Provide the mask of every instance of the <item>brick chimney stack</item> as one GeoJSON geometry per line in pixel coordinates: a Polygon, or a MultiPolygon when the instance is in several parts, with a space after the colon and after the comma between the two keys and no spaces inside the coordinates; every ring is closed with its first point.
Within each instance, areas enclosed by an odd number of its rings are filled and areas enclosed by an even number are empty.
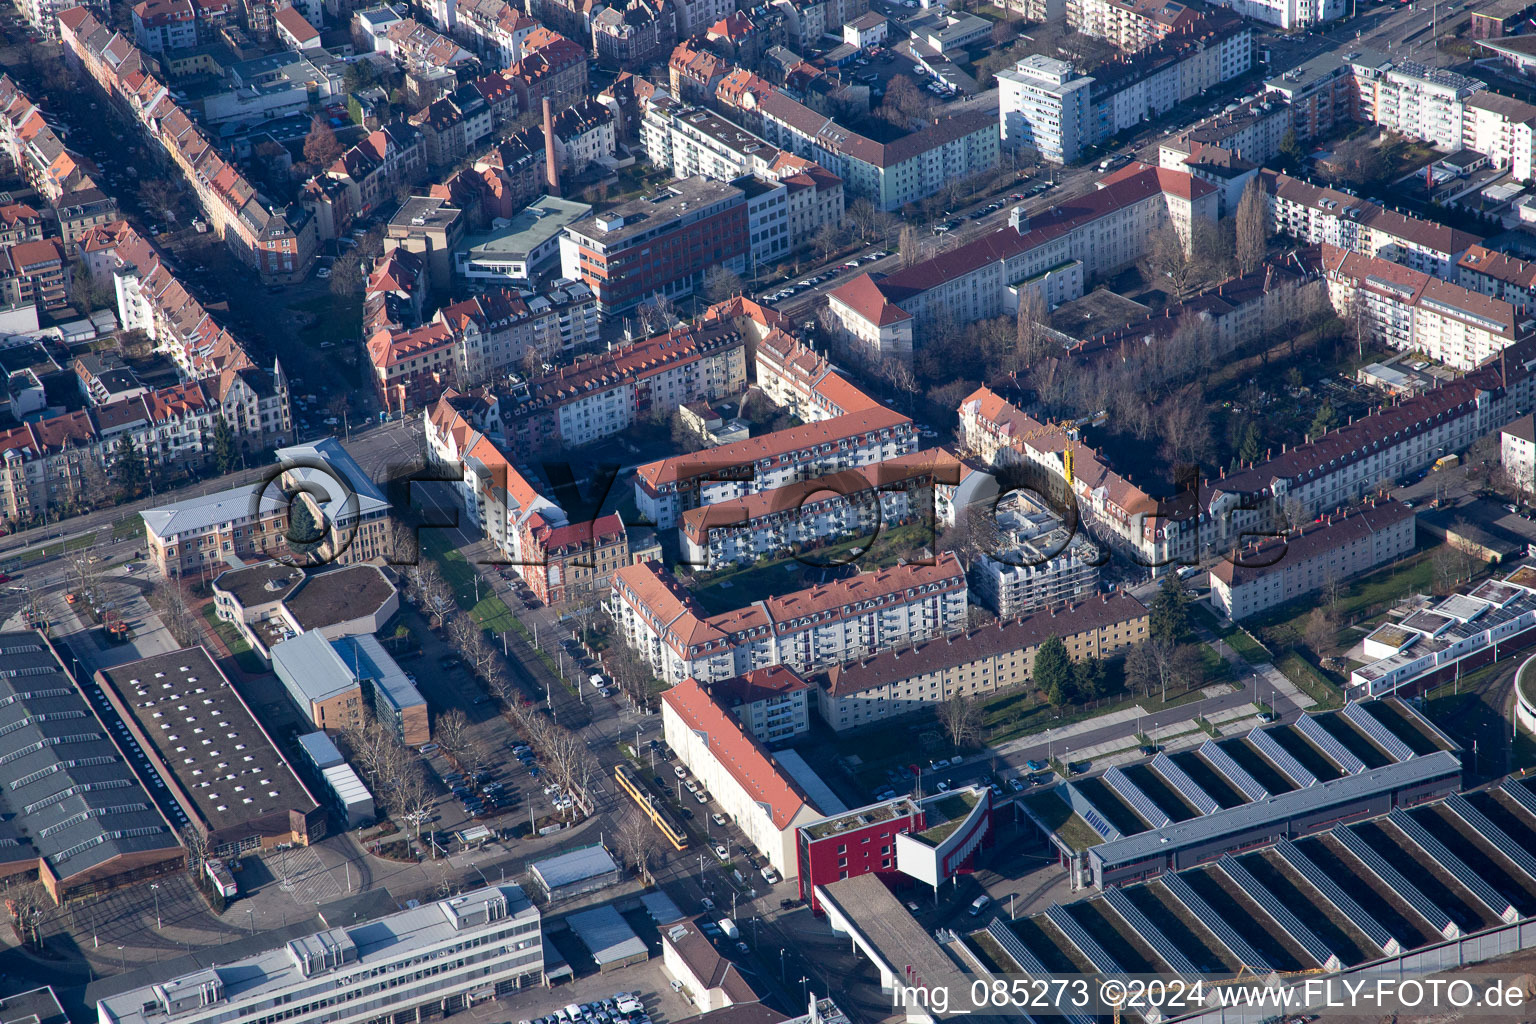
{"type": "Polygon", "coordinates": [[[549,195],[557,197],[561,196],[554,130],[552,107],[550,98],[546,97],[542,101],[543,127],[545,139],[546,169],[546,177],[549,195]]]}

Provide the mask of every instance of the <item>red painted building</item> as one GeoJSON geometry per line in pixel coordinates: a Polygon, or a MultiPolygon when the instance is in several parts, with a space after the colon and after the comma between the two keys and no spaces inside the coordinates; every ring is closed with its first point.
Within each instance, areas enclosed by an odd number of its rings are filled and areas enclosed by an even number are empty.
{"type": "Polygon", "coordinates": [[[814,887],[842,879],[867,874],[882,876],[888,883],[898,874],[932,885],[974,869],[976,854],[990,834],[991,804],[989,790],[979,787],[938,794],[917,801],[903,796],[803,825],[797,831],[799,897],[810,900],[814,912],[821,913],[814,887]]]}

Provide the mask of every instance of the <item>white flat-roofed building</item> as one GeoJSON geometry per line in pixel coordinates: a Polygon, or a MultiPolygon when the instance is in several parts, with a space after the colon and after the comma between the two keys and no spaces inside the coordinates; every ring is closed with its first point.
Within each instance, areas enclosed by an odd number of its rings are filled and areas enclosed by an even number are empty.
{"type": "Polygon", "coordinates": [[[1465,102],[1470,96],[1486,87],[1484,82],[1441,68],[1432,68],[1413,61],[1399,60],[1375,64],[1355,63],[1353,69],[1358,88],[1360,118],[1450,151],[1462,149],[1465,102]]]}
{"type": "Polygon", "coordinates": [[[498,222],[489,232],[464,237],[461,248],[453,253],[455,272],[472,281],[488,281],[507,284],[528,284],[543,271],[559,264],[559,240],[565,227],[588,216],[592,209],[589,205],[547,195],[535,200],[505,223],[498,222]]]}
{"type": "MultiPolygon", "coordinates": [[[[967,576],[976,599],[994,611],[1001,619],[1010,619],[1041,608],[1065,604],[1093,594],[1097,589],[1101,552],[1083,533],[1072,530],[1046,506],[1023,491],[1013,491],[992,509],[996,538],[988,542],[986,551],[975,558],[967,576]]],[[[982,509],[972,509],[971,515],[983,515],[982,509]]]]}
{"type": "Polygon", "coordinates": [[[543,981],[544,961],[540,914],[517,885],[505,884],[426,904],[357,926],[332,928],[246,958],[116,994],[97,1003],[98,1024],[215,1024],[227,1021],[287,1021],[296,1024],[362,1024],[373,1021],[418,1021],[436,1018],[543,981]]]}
{"type": "Polygon", "coordinates": [[[999,91],[1001,144],[1006,150],[1026,146],[1036,150],[1042,159],[1055,163],[1069,163],[1078,158],[1092,129],[1091,77],[1077,73],[1069,62],[1041,54],[1032,54],[1017,63],[1013,69],[999,72],[996,77],[999,91]]]}

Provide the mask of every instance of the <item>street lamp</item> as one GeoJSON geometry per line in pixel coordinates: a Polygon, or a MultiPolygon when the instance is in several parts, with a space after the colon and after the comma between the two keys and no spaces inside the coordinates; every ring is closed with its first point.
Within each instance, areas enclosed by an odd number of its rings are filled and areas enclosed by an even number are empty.
{"type": "Polygon", "coordinates": [[[161,886],[157,883],[152,883],[150,887],[154,898],[157,924],[157,931],[163,927],[158,902],[158,892],[161,886]]]}

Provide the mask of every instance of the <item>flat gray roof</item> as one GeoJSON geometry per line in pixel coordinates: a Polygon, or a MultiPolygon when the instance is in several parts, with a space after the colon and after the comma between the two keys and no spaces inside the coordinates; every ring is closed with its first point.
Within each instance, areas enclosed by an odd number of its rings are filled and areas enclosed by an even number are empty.
{"type": "Polygon", "coordinates": [[[360,675],[371,680],[377,692],[381,693],[397,711],[426,703],[424,698],[374,636],[369,634],[340,638],[330,643],[347,666],[357,666],[360,675]]]}
{"type": "Polygon", "coordinates": [[[1285,820],[1331,805],[1358,800],[1462,771],[1459,758],[1447,751],[1436,751],[1430,754],[1248,803],[1092,847],[1088,854],[1104,867],[1134,862],[1285,820]]]}
{"type": "Polygon", "coordinates": [[[243,607],[247,608],[281,601],[305,581],[305,573],[299,568],[274,561],[266,561],[223,572],[214,581],[214,587],[229,594],[243,607]]]}
{"type": "Polygon", "coordinates": [[[548,889],[555,889],[590,878],[619,870],[618,866],[605,847],[599,843],[566,852],[531,864],[530,868],[548,889]]]}
{"type": "Polygon", "coordinates": [[[281,642],[271,647],[271,657],[274,670],[296,701],[302,705],[308,701],[322,701],[354,688],[358,683],[358,677],[326,638],[318,632],[307,632],[281,642]]]}
{"type": "Polygon", "coordinates": [[[293,620],[305,631],[317,630],[378,613],[396,593],[396,589],[380,568],[372,565],[353,565],[328,568],[322,571],[305,573],[297,588],[282,602],[293,620]]]}
{"type": "Polygon", "coordinates": [[[635,957],[649,957],[647,947],[613,906],[603,906],[568,915],[566,921],[591,953],[599,966],[635,957]]]}
{"type": "Polygon", "coordinates": [[[969,979],[875,874],[863,874],[818,886],[823,904],[831,904],[843,918],[857,927],[861,937],[900,979],[906,971],[914,971],[929,988],[947,987],[952,996],[968,991],[969,979]]]}
{"type": "Polygon", "coordinates": [[[536,249],[561,235],[565,226],[580,220],[593,212],[590,205],[547,195],[535,200],[511,218],[506,226],[466,237],[461,248],[469,250],[471,257],[526,257],[536,249]]]}
{"type": "Polygon", "coordinates": [[[0,1024],[69,1024],[68,1019],[52,988],[45,986],[0,999],[0,1024]]]}

